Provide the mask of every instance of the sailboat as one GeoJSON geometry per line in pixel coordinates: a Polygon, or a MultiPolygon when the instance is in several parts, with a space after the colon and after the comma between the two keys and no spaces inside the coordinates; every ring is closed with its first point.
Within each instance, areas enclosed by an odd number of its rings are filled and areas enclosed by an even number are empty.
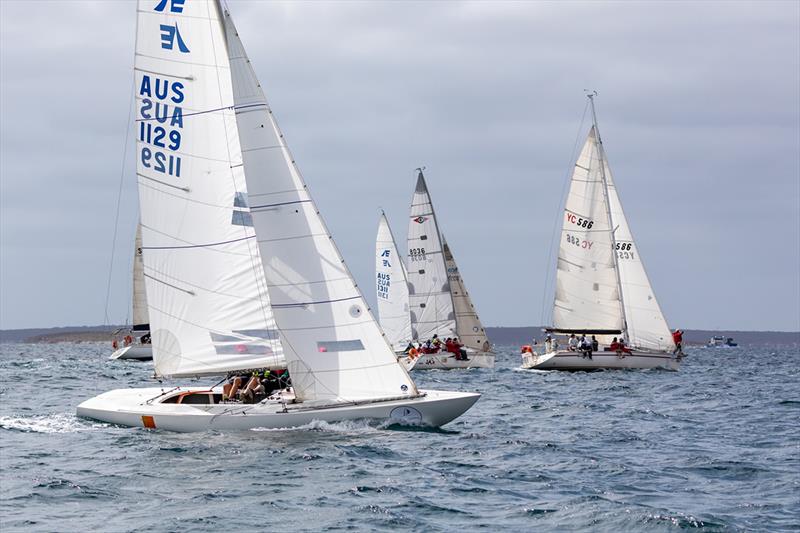
{"type": "Polygon", "coordinates": [[[398,252],[395,240],[386,215],[382,212],[379,223],[376,241],[376,293],[378,308],[379,322],[388,340],[396,353],[402,353],[412,339],[411,320],[409,309],[409,297],[407,275],[403,257],[398,252]]]}
{"type": "Polygon", "coordinates": [[[121,328],[112,333],[112,346],[115,350],[109,359],[129,359],[147,361],[152,359],[152,350],[150,342],[150,330],[145,289],[144,270],[142,256],[142,249],[141,226],[137,226],[135,241],[135,249],[132,273],[133,280],[132,285],[132,310],[133,324],[128,328],[121,328]]]}
{"type": "Polygon", "coordinates": [[[329,422],[362,419],[441,426],[461,415],[477,401],[480,394],[418,389],[391,349],[341,256],[312,199],[273,116],[229,13],[215,0],[139,0],[135,61],[137,158],[144,263],[156,377],[164,379],[240,375],[286,366],[292,384],[253,404],[224,400],[221,385],[160,387],[112,390],[83,402],[77,408],[78,415],[116,424],[180,431],[297,427],[316,420],[329,422]]]}
{"type": "Polygon", "coordinates": [[[570,350],[567,340],[549,339],[542,354],[531,352],[523,354],[523,368],[563,370],[585,370],[630,368],[643,369],[661,367],[677,371],[681,356],[672,354],[675,346],[664,316],[657,301],[620,202],[600,135],[594,103],[594,94],[589,94],[593,123],[574,168],[565,208],[557,264],[552,333],[597,340],[597,349],[570,350]]]}
{"type": "Polygon", "coordinates": [[[407,269],[412,334],[413,340],[422,343],[437,336],[443,343],[448,337],[457,339],[465,347],[467,355],[465,359],[442,348],[438,353],[423,353],[415,364],[414,369],[471,368],[494,368],[495,355],[459,271],[452,251],[440,230],[422,169],[417,169],[418,175],[411,206],[408,234],[407,269]]]}

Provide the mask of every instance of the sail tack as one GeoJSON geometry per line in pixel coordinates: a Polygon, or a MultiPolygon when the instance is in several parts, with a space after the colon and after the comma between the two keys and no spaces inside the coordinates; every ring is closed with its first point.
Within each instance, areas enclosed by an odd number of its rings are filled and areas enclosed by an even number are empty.
{"type": "Polygon", "coordinates": [[[406,273],[403,258],[398,252],[395,240],[385,214],[381,214],[376,241],[376,292],[380,323],[388,339],[395,351],[403,350],[412,339],[410,314],[409,309],[409,294],[406,273]]]}
{"type": "Polygon", "coordinates": [[[214,1],[139,0],[135,62],[137,171],[141,213],[143,268],[148,302],[156,375],[175,376],[223,374],[232,370],[283,365],[282,354],[250,213],[235,111],[227,47],[219,7],[214,1]]]}
{"type": "Polygon", "coordinates": [[[224,15],[224,30],[233,83],[233,103],[242,159],[234,162],[244,166],[247,184],[248,204],[272,307],[281,335],[284,352],[297,399],[304,402],[344,402],[411,395],[418,393],[415,385],[396,357],[369,309],[324,223],[294,162],[245,52],[230,15],[224,15]]]}

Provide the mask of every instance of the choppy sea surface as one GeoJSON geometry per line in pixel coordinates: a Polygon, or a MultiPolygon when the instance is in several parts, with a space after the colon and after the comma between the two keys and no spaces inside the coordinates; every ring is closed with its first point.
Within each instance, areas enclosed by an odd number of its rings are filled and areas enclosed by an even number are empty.
{"type": "Polygon", "coordinates": [[[0,345],[0,529],[4,531],[331,531],[335,530],[496,531],[671,531],[700,529],[710,531],[797,531],[800,527],[800,360],[797,347],[692,348],[680,371],[622,371],[567,373],[520,370],[516,348],[502,349],[495,370],[417,371],[412,374],[421,387],[482,392],[483,397],[467,414],[439,430],[386,429],[364,422],[316,423],[296,429],[183,434],[118,427],[75,417],[75,406],[85,398],[113,388],[151,385],[151,363],[108,361],[109,346],[97,344],[17,345],[0,345]]]}

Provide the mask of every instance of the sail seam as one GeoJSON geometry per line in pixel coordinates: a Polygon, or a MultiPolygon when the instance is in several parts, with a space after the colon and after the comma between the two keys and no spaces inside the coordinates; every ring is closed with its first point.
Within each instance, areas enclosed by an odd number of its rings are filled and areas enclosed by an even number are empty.
{"type": "Polygon", "coordinates": [[[251,235],[246,237],[224,241],[217,242],[213,243],[203,244],[198,244],[178,246],[162,246],[146,247],[147,246],[140,247],[144,250],[159,250],[182,249],[204,248],[239,242],[250,239],[255,238],[255,235],[251,235]]]}
{"type": "Polygon", "coordinates": [[[187,187],[183,187],[172,184],[150,177],[137,172],[137,176],[160,184],[169,187],[184,191],[188,193],[191,190],[187,187]]]}
{"type": "Polygon", "coordinates": [[[286,308],[299,307],[305,307],[313,305],[317,305],[333,303],[344,301],[347,301],[361,298],[357,294],[356,296],[331,300],[317,301],[297,303],[293,303],[281,304],[272,303],[272,307],[286,308]]]}

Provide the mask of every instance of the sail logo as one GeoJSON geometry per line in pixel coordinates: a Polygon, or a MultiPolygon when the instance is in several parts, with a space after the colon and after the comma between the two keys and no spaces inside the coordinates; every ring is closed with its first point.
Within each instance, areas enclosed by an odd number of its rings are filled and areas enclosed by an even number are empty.
{"type": "Polygon", "coordinates": [[[388,300],[389,298],[389,292],[391,281],[391,275],[387,273],[377,273],[377,297],[388,300]]]}
{"type": "Polygon", "coordinates": [[[176,23],[173,25],[160,24],[161,38],[161,45],[162,49],[172,50],[177,41],[179,51],[182,53],[189,53],[190,51],[183,39],[176,23]]]}
{"type": "Polygon", "coordinates": [[[184,8],[185,0],[160,0],[160,2],[155,6],[154,10],[160,12],[164,12],[165,8],[169,5],[169,11],[175,13],[182,13],[184,8]]]}
{"type": "Polygon", "coordinates": [[[381,257],[383,257],[382,262],[382,266],[384,267],[391,268],[391,265],[389,260],[390,254],[390,249],[386,249],[381,253],[381,257]]]}
{"type": "Polygon", "coordinates": [[[413,219],[413,220],[419,224],[421,224],[427,220],[427,217],[421,216],[419,216],[413,219]]]}

